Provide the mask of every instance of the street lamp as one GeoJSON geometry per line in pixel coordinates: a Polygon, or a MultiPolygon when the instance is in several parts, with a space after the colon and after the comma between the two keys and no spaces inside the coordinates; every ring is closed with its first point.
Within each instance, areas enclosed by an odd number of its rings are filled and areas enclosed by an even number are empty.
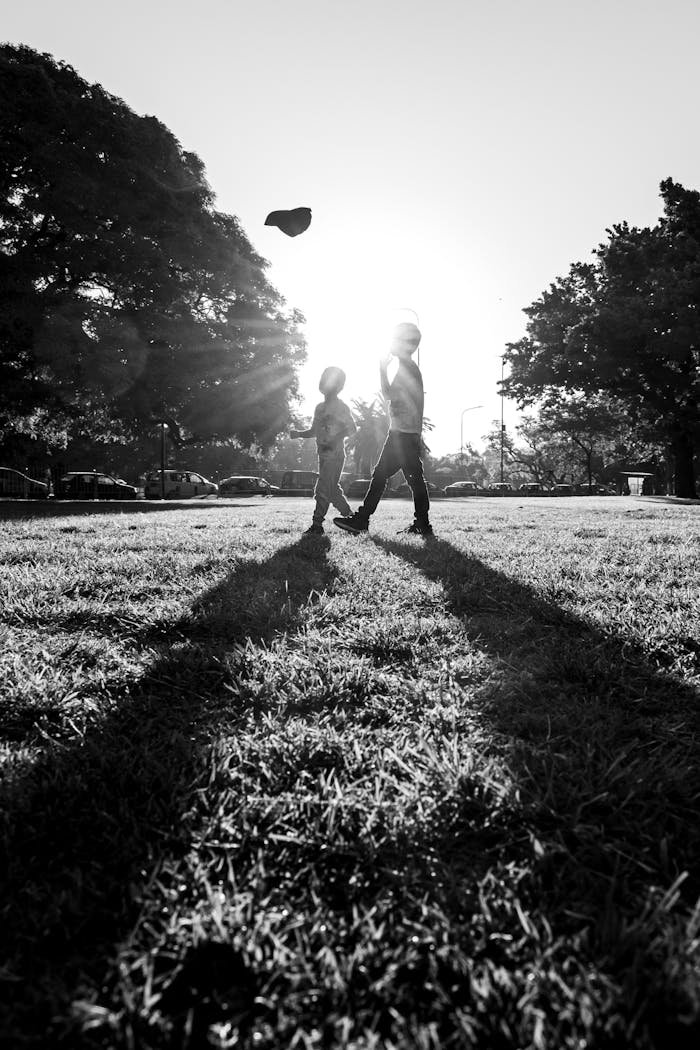
{"type": "Polygon", "coordinates": [[[501,417],[500,440],[500,480],[503,484],[504,476],[504,438],[505,434],[504,413],[504,395],[503,391],[504,375],[504,355],[501,355],[501,417]]]}
{"type": "Polygon", "coordinates": [[[460,456],[462,469],[464,465],[463,440],[463,421],[465,413],[472,410],[478,409],[484,406],[480,404],[478,405],[469,407],[464,409],[461,414],[460,427],[460,456]]]}
{"type": "Polygon", "coordinates": [[[161,499],[165,500],[165,471],[166,453],[165,430],[165,422],[161,421],[160,447],[161,469],[160,473],[161,489],[161,499]]]}
{"type": "Polygon", "coordinates": [[[500,480],[503,484],[504,466],[504,399],[503,392],[504,370],[504,358],[502,355],[501,360],[502,367],[501,372],[501,421],[500,444],[500,480]]]}

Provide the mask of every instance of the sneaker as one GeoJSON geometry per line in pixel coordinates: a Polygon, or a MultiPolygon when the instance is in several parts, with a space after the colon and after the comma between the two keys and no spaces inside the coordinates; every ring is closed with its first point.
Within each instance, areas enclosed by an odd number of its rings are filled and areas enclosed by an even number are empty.
{"type": "Polygon", "coordinates": [[[324,535],[324,530],[322,524],[318,523],[313,523],[310,527],[305,530],[305,535],[324,535]]]}
{"type": "Polygon", "coordinates": [[[333,519],[334,524],[343,530],[356,535],[368,531],[368,521],[356,513],[343,517],[337,517],[333,519]]]}
{"type": "Polygon", "coordinates": [[[434,535],[432,527],[430,524],[422,524],[414,521],[411,526],[401,531],[401,534],[418,535],[425,537],[431,537],[434,535]]]}

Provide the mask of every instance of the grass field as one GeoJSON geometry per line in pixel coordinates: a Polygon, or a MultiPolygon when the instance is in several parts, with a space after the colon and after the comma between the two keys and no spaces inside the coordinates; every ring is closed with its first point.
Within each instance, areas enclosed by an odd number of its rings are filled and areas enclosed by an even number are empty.
{"type": "Polygon", "coordinates": [[[311,501],[278,500],[122,507],[1,505],[0,906],[0,1043],[3,1047],[196,1048],[481,1048],[485,1050],[627,1048],[697,1049],[700,1042],[700,508],[667,499],[449,500],[433,506],[434,542],[396,535],[411,513],[408,502],[381,505],[371,536],[304,538],[311,501]]]}

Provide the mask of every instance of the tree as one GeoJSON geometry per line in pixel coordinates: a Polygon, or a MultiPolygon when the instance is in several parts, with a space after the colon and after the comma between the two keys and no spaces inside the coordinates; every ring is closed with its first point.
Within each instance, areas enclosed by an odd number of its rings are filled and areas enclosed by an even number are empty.
{"type": "Polygon", "coordinates": [[[235,217],[216,211],[201,160],[183,149],[169,130],[153,117],[140,117],[99,85],[89,85],[69,66],[25,47],[1,46],[0,55],[0,431],[31,434],[50,423],[59,430],[125,438],[138,432],[155,418],[174,417],[186,438],[236,437],[243,443],[268,443],[288,424],[290,399],[296,394],[296,368],[306,355],[297,312],[289,311],[264,274],[268,264],[256,254],[235,217]]]}
{"type": "MultiPolygon", "coordinates": [[[[511,482],[514,474],[544,486],[571,481],[577,470],[576,457],[569,437],[555,433],[536,416],[524,416],[521,423],[514,430],[521,441],[517,442],[511,431],[503,434],[504,461],[508,465],[511,482]]],[[[500,457],[501,439],[501,429],[499,421],[485,438],[490,451],[500,457]]]]}
{"type": "Polygon", "coordinates": [[[460,479],[472,481],[481,486],[488,480],[489,471],[482,455],[470,443],[465,443],[463,449],[458,452],[448,454],[434,460],[433,468],[437,473],[448,474],[460,479]]]}
{"type": "Polygon", "coordinates": [[[526,338],[508,345],[505,356],[511,370],[502,390],[522,406],[555,398],[563,391],[584,399],[606,392],[624,407],[632,422],[671,446],[675,462],[675,492],[682,496],[695,496],[694,457],[700,443],[700,194],[668,180],[660,184],[665,214],[654,228],[639,229],[622,223],[607,231],[609,240],[594,251],[594,263],[573,265],[566,277],[558,278],[540,298],[524,311],[528,317],[526,338]]]}
{"type": "Polygon", "coordinates": [[[356,473],[360,475],[369,477],[378,458],[383,443],[386,436],[388,416],[386,402],[379,395],[371,403],[360,399],[353,400],[352,404],[357,430],[352,443],[356,473]]]}
{"type": "Polygon", "coordinates": [[[538,422],[542,432],[570,441],[572,457],[584,469],[589,492],[593,492],[593,482],[596,472],[600,475],[605,460],[613,458],[623,442],[623,432],[629,432],[623,409],[607,396],[568,397],[550,398],[540,410],[538,422]]]}
{"type": "MultiPolygon", "coordinates": [[[[274,445],[260,463],[263,471],[297,469],[315,471],[318,465],[318,458],[315,439],[292,439],[286,433],[277,438],[274,445]]],[[[307,430],[311,424],[311,418],[295,419],[296,429],[307,430]]]]}

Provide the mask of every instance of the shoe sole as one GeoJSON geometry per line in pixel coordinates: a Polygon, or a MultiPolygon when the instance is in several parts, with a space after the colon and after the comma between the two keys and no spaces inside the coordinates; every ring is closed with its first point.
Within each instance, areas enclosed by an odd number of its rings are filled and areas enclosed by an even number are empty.
{"type": "Polygon", "coordinates": [[[353,535],[362,535],[367,533],[368,529],[355,528],[344,523],[343,524],[336,522],[333,523],[342,530],[347,532],[353,535]]]}

